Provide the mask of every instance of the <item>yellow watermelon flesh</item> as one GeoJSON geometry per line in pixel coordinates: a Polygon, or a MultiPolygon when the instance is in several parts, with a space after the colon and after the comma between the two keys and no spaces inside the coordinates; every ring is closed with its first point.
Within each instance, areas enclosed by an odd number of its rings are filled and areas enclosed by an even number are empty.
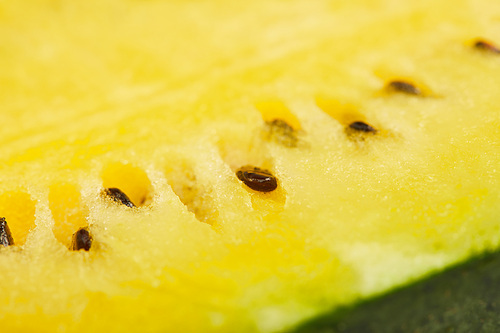
{"type": "Polygon", "coordinates": [[[388,0],[325,1],[231,1],[5,0],[0,2],[0,94],[1,116],[0,217],[5,217],[15,245],[0,248],[0,326],[4,332],[273,332],[289,329],[330,309],[381,294],[484,251],[498,248],[500,241],[500,109],[500,55],[500,3],[492,0],[399,2],[388,0]],[[262,168],[277,179],[277,189],[267,192],[253,190],[236,176],[243,166],[262,168]],[[87,227],[93,241],[90,250],[71,251],[73,233],[87,227]],[[105,188],[120,188],[137,207],[129,208],[102,194],[105,188]]]}

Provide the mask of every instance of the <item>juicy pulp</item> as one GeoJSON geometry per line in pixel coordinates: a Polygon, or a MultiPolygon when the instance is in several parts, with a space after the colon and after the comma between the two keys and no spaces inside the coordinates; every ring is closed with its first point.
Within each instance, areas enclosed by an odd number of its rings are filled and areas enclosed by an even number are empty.
{"type": "Polygon", "coordinates": [[[500,56],[473,48],[475,37],[500,41],[500,3],[492,0],[399,2],[394,0],[336,2],[330,1],[143,1],[131,0],[53,1],[0,1],[0,77],[1,133],[0,214],[8,221],[16,246],[0,249],[0,326],[5,332],[34,331],[157,332],[161,331],[206,332],[268,332],[286,329],[331,308],[386,291],[499,245],[500,153],[500,56]],[[250,190],[234,174],[245,164],[270,170],[278,179],[278,189],[267,194],[250,190]],[[265,124],[279,116],[296,131],[297,145],[291,148],[272,136],[265,124]],[[73,232],[88,225],[94,241],[90,252],[68,250],[73,232]],[[392,80],[406,80],[423,89],[423,97],[391,92],[383,88],[392,80]],[[139,208],[123,207],[101,195],[103,186],[122,189],[139,208]],[[346,128],[352,121],[363,121],[377,129],[376,135],[347,135],[346,128]]]}

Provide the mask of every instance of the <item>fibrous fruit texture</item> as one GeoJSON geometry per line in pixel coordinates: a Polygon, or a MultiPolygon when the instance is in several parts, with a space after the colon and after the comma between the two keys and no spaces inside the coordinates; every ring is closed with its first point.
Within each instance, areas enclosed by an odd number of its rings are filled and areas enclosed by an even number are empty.
{"type": "Polygon", "coordinates": [[[2,332],[268,332],[289,330],[302,321],[339,306],[381,294],[500,244],[500,2],[492,0],[424,1],[362,0],[216,1],[61,0],[1,0],[0,5],[0,160],[0,323],[2,332]]]}

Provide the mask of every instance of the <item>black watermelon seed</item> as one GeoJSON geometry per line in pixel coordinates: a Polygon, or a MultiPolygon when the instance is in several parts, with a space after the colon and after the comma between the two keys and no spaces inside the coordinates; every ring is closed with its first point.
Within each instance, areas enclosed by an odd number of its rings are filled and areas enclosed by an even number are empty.
{"type": "Polygon", "coordinates": [[[92,237],[89,232],[87,228],[80,228],[78,231],[73,234],[72,238],[72,242],[71,249],[75,251],[82,250],[89,251],[91,247],[92,243],[92,237]]]}
{"type": "Polygon", "coordinates": [[[284,132],[289,133],[293,133],[294,131],[293,127],[291,126],[285,121],[281,119],[275,119],[267,123],[270,125],[270,126],[282,129],[284,132]]]}
{"type": "Polygon", "coordinates": [[[261,169],[257,167],[249,166],[242,166],[236,173],[237,177],[247,186],[253,190],[261,192],[271,192],[277,188],[277,179],[267,170],[261,169]]]}
{"type": "Polygon", "coordinates": [[[373,127],[368,124],[365,123],[360,121],[358,121],[351,123],[349,126],[350,129],[361,132],[370,133],[376,133],[377,130],[373,127]]]}
{"type": "Polygon", "coordinates": [[[0,246],[4,246],[6,247],[12,245],[14,245],[14,241],[12,237],[11,233],[5,218],[1,216],[0,221],[0,246]]]}
{"type": "Polygon", "coordinates": [[[474,44],[474,46],[475,48],[480,50],[489,52],[497,54],[500,54],[500,48],[499,48],[491,43],[483,40],[477,40],[474,44]]]}
{"type": "Polygon", "coordinates": [[[413,84],[405,81],[399,80],[395,80],[391,82],[387,85],[387,89],[391,91],[405,93],[405,94],[414,95],[419,96],[417,95],[422,95],[422,91],[417,87],[413,84]]]}
{"type": "Polygon", "coordinates": [[[104,193],[115,201],[124,205],[131,208],[135,207],[135,206],[129,198],[124,192],[117,188],[105,188],[104,193]]]}
{"type": "Polygon", "coordinates": [[[294,128],[285,121],[281,119],[275,119],[265,123],[268,127],[268,132],[270,136],[277,142],[283,145],[290,147],[296,147],[298,140],[296,132],[294,128]]]}

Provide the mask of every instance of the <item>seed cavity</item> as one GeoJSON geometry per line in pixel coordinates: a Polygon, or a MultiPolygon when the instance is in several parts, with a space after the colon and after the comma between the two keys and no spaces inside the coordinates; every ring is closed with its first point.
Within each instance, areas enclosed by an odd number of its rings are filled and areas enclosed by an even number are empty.
{"type": "Polygon", "coordinates": [[[152,201],[153,188],[150,180],[146,172],[141,168],[128,163],[118,162],[107,162],[101,173],[103,188],[120,188],[136,206],[144,206],[149,205],[152,201]]]}
{"type": "Polygon", "coordinates": [[[267,170],[252,166],[247,165],[240,168],[236,173],[237,177],[247,186],[253,190],[261,192],[269,192],[274,191],[277,187],[277,181],[276,177],[272,175],[272,173],[267,170]]]}
{"type": "Polygon", "coordinates": [[[80,228],[78,231],[73,234],[72,239],[71,250],[76,251],[82,250],[87,251],[89,251],[91,247],[92,243],[92,237],[89,232],[87,227],[83,227],[85,228],[80,228]]]}
{"type": "Polygon", "coordinates": [[[274,120],[266,122],[266,130],[267,138],[273,140],[278,143],[291,148],[296,147],[298,142],[297,133],[293,127],[284,120],[280,119],[274,119],[274,120]]]}
{"type": "Polygon", "coordinates": [[[496,54],[500,54],[500,48],[496,46],[492,43],[491,42],[480,39],[478,39],[473,44],[476,49],[487,52],[496,54]]]}
{"type": "Polygon", "coordinates": [[[35,203],[29,194],[25,192],[16,190],[17,191],[11,191],[0,193],[0,212],[5,215],[0,215],[2,217],[4,217],[8,224],[8,227],[12,235],[14,235],[15,245],[20,246],[25,244],[29,233],[35,228],[35,203]]]}
{"type": "Polygon", "coordinates": [[[378,131],[375,128],[364,122],[360,121],[355,121],[349,125],[349,129],[359,132],[370,133],[374,134],[378,131]]]}
{"type": "Polygon", "coordinates": [[[255,107],[260,113],[263,120],[267,123],[272,122],[277,119],[281,120],[285,122],[292,128],[296,130],[301,130],[301,124],[299,120],[295,115],[289,108],[284,101],[278,99],[272,98],[267,100],[255,103],[255,107]]]}
{"type": "Polygon", "coordinates": [[[0,217],[0,246],[4,246],[5,247],[9,246],[14,245],[14,241],[7,223],[5,218],[4,217],[0,217]]]}
{"type": "Polygon", "coordinates": [[[75,184],[64,182],[59,182],[51,185],[49,189],[49,205],[54,221],[52,229],[54,235],[61,244],[71,244],[71,237],[74,231],[88,224],[86,217],[88,214],[88,207],[82,203],[80,187],[75,184]]]}
{"type": "Polygon", "coordinates": [[[107,188],[103,191],[105,195],[106,195],[112,199],[116,202],[120,203],[128,207],[132,208],[136,207],[134,204],[124,192],[117,188],[107,188]]]}
{"type": "Polygon", "coordinates": [[[420,96],[423,94],[421,89],[409,82],[401,80],[393,80],[386,85],[386,90],[390,92],[394,92],[407,94],[409,95],[420,96]]]}
{"type": "Polygon", "coordinates": [[[214,195],[210,186],[205,186],[200,179],[197,178],[197,174],[193,168],[194,162],[182,158],[180,153],[175,153],[175,157],[170,156],[171,162],[165,167],[165,175],[169,184],[174,192],[186,207],[188,211],[192,212],[199,221],[213,226],[217,224],[219,213],[217,205],[214,202],[214,195]]]}

